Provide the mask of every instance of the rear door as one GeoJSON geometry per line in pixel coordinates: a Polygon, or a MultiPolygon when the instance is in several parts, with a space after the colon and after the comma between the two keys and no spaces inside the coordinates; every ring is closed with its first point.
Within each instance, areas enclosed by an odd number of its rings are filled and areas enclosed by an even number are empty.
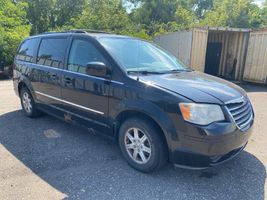
{"type": "Polygon", "coordinates": [[[109,65],[101,52],[100,48],[94,40],[87,37],[77,36],[73,36],[71,44],[67,61],[66,68],[63,73],[62,79],[62,98],[64,101],[63,105],[65,110],[70,114],[69,118],[75,118],[88,127],[99,129],[106,132],[107,128],[109,128],[107,124],[108,108],[108,96],[110,80],[99,77],[86,74],[86,67],[87,63],[92,62],[102,62],[109,65]]]}
{"type": "Polygon", "coordinates": [[[62,77],[62,71],[64,64],[64,59],[68,43],[68,36],[54,36],[52,37],[46,37],[42,38],[40,42],[39,47],[37,54],[37,61],[35,65],[33,70],[32,85],[36,95],[37,99],[42,102],[51,106],[60,107],[61,101],[60,102],[61,96],[61,85],[60,85],[62,77]]]}

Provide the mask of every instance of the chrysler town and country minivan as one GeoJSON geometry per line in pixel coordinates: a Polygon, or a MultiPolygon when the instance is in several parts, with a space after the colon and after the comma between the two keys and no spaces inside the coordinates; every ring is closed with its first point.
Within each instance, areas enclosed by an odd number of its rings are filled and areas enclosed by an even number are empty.
{"type": "Polygon", "coordinates": [[[254,119],[254,113],[249,98],[243,89],[227,81],[190,69],[169,53],[152,43],[140,39],[112,34],[77,30],[73,30],[68,32],[48,33],[30,37],[23,41],[19,47],[15,58],[13,77],[15,91],[20,98],[23,110],[28,117],[36,117],[43,113],[47,113],[71,123],[77,124],[105,135],[117,140],[123,156],[132,167],[143,172],[149,172],[160,169],[169,161],[177,166],[186,168],[201,169],[217,165],[231,159],[244,149],[251,134],[251,129],[254,119]]]}

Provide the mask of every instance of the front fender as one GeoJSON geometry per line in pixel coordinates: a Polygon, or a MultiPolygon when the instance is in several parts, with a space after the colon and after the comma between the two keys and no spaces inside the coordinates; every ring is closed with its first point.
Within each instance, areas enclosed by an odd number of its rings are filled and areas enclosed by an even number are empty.
{"type": "Polygon", "coordinates": [[[142,100],[130,100],[124,99],[126,100],[122,100],[114,109],[113,108],[110,114],[112,118],[116,121],[116,120],[121,113],[133,111],[147,116],[153,119],[161,128],[162,129],[168,144],[171,144],[171,140],[179,140],[178,136],[176,133],[176,131],[171,119],[163,109],[154,103],[142,100]]]}

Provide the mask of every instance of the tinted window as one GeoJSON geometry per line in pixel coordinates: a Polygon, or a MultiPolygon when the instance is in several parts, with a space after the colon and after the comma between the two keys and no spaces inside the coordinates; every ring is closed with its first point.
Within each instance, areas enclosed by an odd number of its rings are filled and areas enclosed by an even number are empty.
{"type": "Polygon", "coordinates": [[[54,67],[56,68],[63,67],[63,63],[65,51],[67,46],[67,39],[65,38],[55,38],[51,39],[47,38],[49,39],[42,39],[38,53],[38,56],[37,63],[42,65],[54,67]]]}
{"type": "Polygon", "coordinates": [[[73,40],[72,45],[70,52],[68,63],[68,70],[81,73],[86,73],[86,66],[88,62],[101,62],[105,63],[105,61],[102,55],[94,45],[87,41],[78,39],[74,39],[76,40],[73,40]]]}
{"type": "Polygon", "coordinates": [[[29,40],[25,40],[21,45],[17,54],[16,58],[19,60],[25,61],[28,62],[34,62],[34,55],[36,48],[38,40],[39,39],[27,39],[29,40]]]}

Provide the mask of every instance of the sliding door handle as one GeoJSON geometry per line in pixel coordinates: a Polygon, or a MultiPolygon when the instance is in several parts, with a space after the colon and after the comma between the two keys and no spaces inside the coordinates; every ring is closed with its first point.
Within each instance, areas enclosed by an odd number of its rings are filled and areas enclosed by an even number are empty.
{"type": "Polygon", "coordinates": [[[57,74],[51,74],[50,77],[52,80],[56,80],[58,78],[57,74]]]}

